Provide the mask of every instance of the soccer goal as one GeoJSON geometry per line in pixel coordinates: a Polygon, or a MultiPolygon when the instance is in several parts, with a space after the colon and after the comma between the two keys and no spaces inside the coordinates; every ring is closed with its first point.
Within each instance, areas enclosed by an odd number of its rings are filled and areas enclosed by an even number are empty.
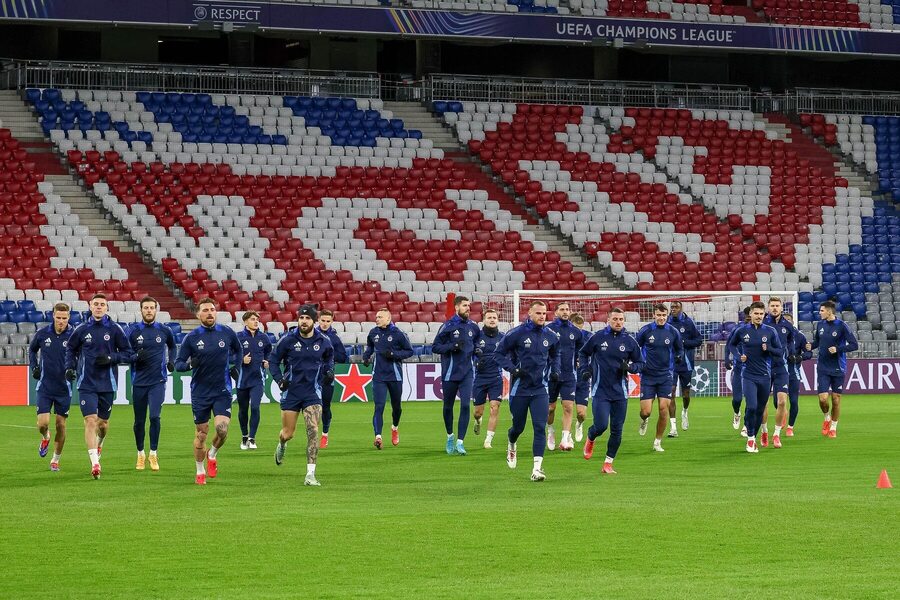
{"type": "Polygon", "coordinates": [[[796,318],[798,291],[674,291],[656,292],[609,290],[578,291],[558,290],[519,290],[502,294],[476,295],[475,300],[481,302],[481,311],[491,307],[498,311],[501,323],[512,327],[526,318],[531,302],[541,300],[548,305],[548,321],[553,319],[556,306],[567,301],[572,312],[582,316],[586,330],[594,332],[606,327],[609,311],[615,307],[625,311],[625,328],[634,334],[644,325],[653,320],[653,307],[662,302],[670,307],[676,301],[681,302],[683,312],[694,321],[704,342],[695,352],[695,365],[692,383],[693,396],[722,396],[731,394],[730,382],[724,367],[725,345],[729,334],[743,319],[743,308],[755,301],[761,301],[767,305],[771,298],[781,298],[783,305],[783,312],[796,318]]]}

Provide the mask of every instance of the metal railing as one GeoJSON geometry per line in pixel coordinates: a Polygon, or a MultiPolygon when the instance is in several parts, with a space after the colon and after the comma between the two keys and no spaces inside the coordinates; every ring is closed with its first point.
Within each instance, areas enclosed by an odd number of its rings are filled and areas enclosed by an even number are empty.
{"type": "Polygon", "coordinates": [[[844,113],[880,115],[895,115],[900,114],[900,92],[886,92],[859,90],[829,89],[812,88],[799,88],[789,91],[781,96],[783,104],[781,110],[785,112],[844,113]]]}
{"type": "Polygon", "coordinates": [[[327,96],[347,96],[365,98],[378,98],[381,92],[380,75],[370,72],[336,72],[287,69],[267,69],[184,65],[38,61],[9,61],[4,66],[8,87],[22,88],[31,87],[46,87],[135,91],[140,90],[248,94],[327,96]]]}
{"type": "Polygon", "coordinates": [[[711,108],[735,110],[749,110],[753,102],[750,87],[740,86],[636,82],[630,81],[568,80],[475,76],[466,75],[432,74],[424,80],[424,100],[444,100],[502,102],[552,103],[559,104],[677,108],[711,108]]]}

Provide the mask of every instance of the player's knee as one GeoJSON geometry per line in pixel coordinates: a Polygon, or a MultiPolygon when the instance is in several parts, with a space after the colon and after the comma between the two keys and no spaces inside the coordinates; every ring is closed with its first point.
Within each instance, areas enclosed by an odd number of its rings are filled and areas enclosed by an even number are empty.
{"type": "Polygon", "coordinates": [[[215,427],[217,436],[221,439],[227,438],[229,428],[228,423],[222,422],[216,424],[215,427]]]}
{"type": "Polygon", "coordinates": [[[195,437],[195,447],[203,448],[207,439],[208,435],[207,431],[197,430],[195,437]]]}

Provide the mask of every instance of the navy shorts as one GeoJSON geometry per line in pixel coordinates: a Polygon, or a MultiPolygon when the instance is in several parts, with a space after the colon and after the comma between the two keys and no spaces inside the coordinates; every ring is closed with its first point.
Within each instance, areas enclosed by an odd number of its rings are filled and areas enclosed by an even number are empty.
{"type": "Polygon", "coordinates": [[[576,383],[575,404],[581,406],[588,406],[588,398],[590,391],[590,382],[581,380],[576,383]]]}
{"type": "MultiPolygon", "coordinates": [[[[675,378],[678,383],[680,383],[682,394],[686,391],[690,390],[692,377],[693,377],[693,372],[675,372],[675,378]]],[[[671,390],[669,394],[672,394],[671,390]]],[[[674,391],[674,384],[673,389],[674,391]]]]}
{"type": "Polygon", "coordinates": [[[835,393],[842,393],[842,391],[844,380],[844,375],[830,375],[819,372],[817,375],[817,393],[822,394],[827,393],[831,391],[835,393]]]}
{"type": "Polygon", "coordinates": [[[642,377],[640,385],[641,387],[640,401],[652,400],[656,398],[671,398],[673,390],[673,378],[669,377],[659,377],[655,378],[647,377],[642,377]]]}
{"type": "Polygon", "coordinates": [[[502,377],[497,377],[490,380],[482,380],[476,379],[474,384],[473,393],[474,405],[479,406],[486,404],[487,401],[498,401],[502,399],[503,383],[502,377]]]}
{"type": "Polygon", "coordinates": [[[106,420],[110,418],[115,392],[97,392],[83,391],[79,390],[80,404],[82,415],[85,417],[92,415],[96,415],[99,419],[106,420]]]}
{"type": "Polygon", "coordinates": [[[773,379],[772,392],[774,397],[778,393],[788,394],[789,373],[785,372],[779,372],[773,373],[773,379]]]}
{"type": "Polygon", "coordinates": [[[575,389],[576,385],[574,380],[566,381],[550,382],[548,388],[548,395],[551,403],[555,402],[559,399],[566,401],[575,401],[575,389]]]}
{"type": "Polygon", "coordinates": [[[231,417],[232,396],[228,393],[223,395],[209,398],[200,398],[192,397],[191,404],[195,424],[204,424],[209,422],[211,414],[214,416],[220,416],[231,417]]]}
{"type": "Polygon", "coordinates": [[[55,414],[67,418],[71,403],[71,396],[56,396],[48,395],[38,392],[37,403],[37,414],[43,414],[50,413],[52,409],[55,414]]]}
{"type": "Polygon", "coordinates": [[[321,398],[305,398],[289,397],[287,393],[284,393],[280,401],[281,411],[287,411],[300,412],[310,406],[323,404],[321,398]]]}

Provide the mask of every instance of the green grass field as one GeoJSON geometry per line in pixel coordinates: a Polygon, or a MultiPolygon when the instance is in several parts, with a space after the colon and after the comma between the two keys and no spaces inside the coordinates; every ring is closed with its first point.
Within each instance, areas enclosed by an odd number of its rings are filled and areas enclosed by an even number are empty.
{"type": "MultiPolygon", "coordinates": [[[[895,598],[900,594],[900,495],[897,490],[875,490],[876,477],[884,467],[900,485],[900,396],[845,397],[838,439],[825,439],[819,434],[820,414],[815,399],[803,399],[796,435],[780,450],[764,449],[756,456],[743,453],[743,441],[731,427],[730,405],[726,399],[697,399],[691,407],[691,429],[664,443],[666,454],[651,453],[651,439],[637,436],[637,402],[631,404],[615,476],[599,476],[606,442],[602,441],[590,463],[579,452],[546,454],[547,482],[530,483],[530,432],[520,440],[519,469],[505,467],[503,433],[492,450],[481,449],[483,436],[468,435],[468,457],[447,456],[439,403],[405,404],[400,447],[377,451],[371,446],[371,406],[362,404],[336,406],[330,448],[320,454],[318,473],[323,488],[304,488],[305,460],[302,442],[289,445],[285,464],[276,468],[271,456],[280,422],[277,406],[263,405],[260,451],[240,452],[238,424],[219,456],[220,476],[204,487],[193,485],[192,419],[187,406],[164,407],[159,473],[135,471],[130,407],[115,407],[103,455],[103,478],[92,481],[76,407],[60,474],[48,471],[48,459],[38,458],[32,408],[0,408],[0,598],[505,598],[688,597],[895,598]]],[[[500,430],[509,426],[509,415],[504,404],[500,430]]]]}

